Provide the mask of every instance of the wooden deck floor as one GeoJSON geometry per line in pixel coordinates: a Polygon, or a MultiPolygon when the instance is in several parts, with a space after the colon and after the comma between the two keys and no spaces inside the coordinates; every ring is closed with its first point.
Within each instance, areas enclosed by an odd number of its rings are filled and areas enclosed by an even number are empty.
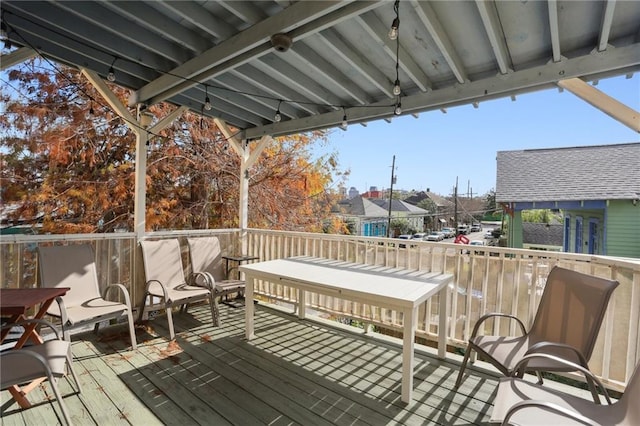
{"type": "MultiPolygon", "coordinates": [[[[401,348],[377,340],[308,321],[301,321],[292,316],[258,305],[256,316],[256,338],[250,342],[243,339],[244,310],[222,306],[222,327],[212,327],[208,306],[200,306],[174,316],[177,340],[169,343],[166,317],[159,317],[138,330],[139,350],[131,351],[128,346],[128,337],[124,327],[116,326],[106,328],[97,336],[92,333],[74,337],[73,348],[75,368],[80,377],[83,392],[77,395],[66,380],[60,380],[60,387],[75,424],[189,425],[194,424],[221,425],[295,424],[306,425],[393,425],[468,425],[488,424],[498,377],[473,372],[465,381],[459,392],[452,390],[459,364],[423,355],[416,355],[414,387],[415,402],[407,406],[400,399],[401,377],[401,348]]],[[[29,395],[34,407],[21,411],[5,390],[2,394],[2,425],[49,425],[61,422],[61,413],[55,400],[49,401],[51,393],[46,383],[29,395]]]]}

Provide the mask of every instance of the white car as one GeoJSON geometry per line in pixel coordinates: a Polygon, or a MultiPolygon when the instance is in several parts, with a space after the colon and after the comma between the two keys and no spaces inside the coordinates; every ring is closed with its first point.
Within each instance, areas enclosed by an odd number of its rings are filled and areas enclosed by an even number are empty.
{"type": "Polygon", "coordinates": [[[440,232],[436,231],[434,231],[427,235],[426,240],[429,241],[443,241],[444,239],[444,234],[440,232]]]}

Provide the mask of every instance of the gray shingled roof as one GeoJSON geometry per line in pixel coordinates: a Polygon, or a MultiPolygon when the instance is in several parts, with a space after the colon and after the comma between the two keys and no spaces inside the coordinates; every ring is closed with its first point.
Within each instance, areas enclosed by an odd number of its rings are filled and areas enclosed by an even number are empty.
{"type": "Polygon", "coordinates": [[[523,239],[523,243],[532,244],[554,246],[563,246],[563,224],[553,224],[522,222],[523,239]]]}
{"type": "Polygon", "coordinates": [[[496,200],[500,202],[527,202],[634,199],[640,198],[640,143],[623,144],[512,151],[497,151],[497,167],[496,200]]]}
{"type": "MultiPolygon", "coordinates": [[[[405,212],[421,214],[426,214],[430,213],[426,210],[397,199],[393,199],[391,205],[392,211],[397,212],[405,212]]],[[[371,199],[371,201],[382,208],[386,211],[388,211],[389,205],[388,199],[371,199]]]]}
{"type": "Polygon", "coordinates": [[[355,216],[368,217],[386,217],[389,213],[369,200],[360,196],[358,196],[353,198],[340,201],[339,206],[343,214],[355,216]]]}

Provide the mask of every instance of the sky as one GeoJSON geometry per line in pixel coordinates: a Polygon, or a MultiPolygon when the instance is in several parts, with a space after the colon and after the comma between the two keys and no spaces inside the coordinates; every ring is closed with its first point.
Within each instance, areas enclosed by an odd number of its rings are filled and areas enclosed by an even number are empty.
{"type": "MultiPolygon", "coordinates": [[[[640,135],[569,92],[551,89],[517,96],[516,101],[507,98],[481,102],[478,108],[468,105],[448,109],[446,114],[439,111],[421,113],[417,119],[410,115],[394,118],[391,123],[381,120],[371,122],[365,127],[359,124],[349,125],[346,131],[334,129],[330,132],[328,149],[338,152],[339,168],[351,170],[345,188],[355,187],[361,194],[374,185],[380,190],[389,188],[391,181],[391,167],[394,154],[396,182],[393,189],[414,190],[428,190],[446,196],[451,195],[458,179],[458,194],[482,195],[496,188],[496,152],[501,151],[640,142],[640,135]]],[[[637,72],[630,80],[623,76],[600,80],[595,88],[640,112],[640,76],[637,72]]]]}

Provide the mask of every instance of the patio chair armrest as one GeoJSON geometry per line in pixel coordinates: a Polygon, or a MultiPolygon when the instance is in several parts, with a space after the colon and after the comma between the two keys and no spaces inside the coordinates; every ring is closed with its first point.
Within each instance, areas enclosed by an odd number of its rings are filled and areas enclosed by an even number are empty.
{"type": "Polygon", "coordinates": [[[588,365],[587,361],[584,356],[579,350],[572,346],[568,344],[548,341],[543,341],[535,344],[530,347],[525,354],[526,355],[534,353],[547,353],[547,349],[552,348],[561,349],[566,350],[574,354],[577,358],[581,366],[588,369],[588,365]]]}
{"type": "Polygon", "coordinates": [[[119,290],[125,300],[125,305],[131,309],[131,302],[129,293],[127,289],[124,285],[119,283],[114,283],[116,284],[111,284],[106,287],[103,292],[103,299],[107,300],[108,295],[111,290],[115,289],[119,290]]]}
{"type": "Polygon", "coordinates": [[[66,308],[63,297],[62,296],[58,296],[55,300],[59,307],[60,315],[61,322],[63,325],[68,323],[68,319],[67,315],[66,308]]]}
{"type": "Polygon", "coordinates": [[[547,401],[537,400],[524,400],[515,404],[508,410],[502,423],[502,426],[509,425],[510,418],[517,412],[529,408],[543,408],[547,411],[550,411],[560,415],[583,423],[590,426],[598,426],[599,424],[588,418],[574,411],[553,403],[547,401]]]}
{"type": "MultiPolygon", "coordinates": [[[[595,385],[599,387],[608,404],[611,406],[612,402],[607,390],[601,381],[587,368],[565,359],[548,353],[539,352],[537,353],[530,353],[524,356],[517,362],[512,371],[512,377],[522,377],[528,363],[531,359],[540,358],[551,360],[557,363],[562,364],[574,370],[582,372],[587,380],[592,380],[595,385]]],[[[600,400],[594,394],[594,401],[596,404],[600,404],[600,400]]]]}
{"type": "Polygon", "coordinates": [[[146,289],[144,289],[148,292],[149,288],[150,290],[151,285],[156,284],[159,286],[163,293],[164,300],[168,300],[168,295],[166,287],[161,281],[153,279],[146,282],[146,289]]]}
{"type": "Polygon", "coordinates": [[[59,332],[55,326],[49,321],[42,319],[30,318],[32,319],[27,319],[13,323],[7,324],[1,328],[3,329],[10,328],[16,326],[23,326],[27,324],[35,323],[49,327],[55,335],[57,340],[62,340],[60,336],[59,332]]]}
{"type": "Polygon", "coordinates": [[[192,275],[192,285],[206,288],[212,291],[215,286],[215,280],[213,276],[209,272],[204,271],[200,272],[194,272],[192,275]],[[197,278],[201,276],[203,281],[204,285],[199,284],[197,278]]]}
{"type": "Polygon", "coordinates": [[[485,321],[493,317],[503,317],[511,319],[516,321],[519,325],[524,336],[526,333],[526,329],[522,321],[514,315],[501,313],[489,313],[480,317],[476,323],[474,327],[470,338],[474,338],[477,334],[481,324],[485,321]]]}

